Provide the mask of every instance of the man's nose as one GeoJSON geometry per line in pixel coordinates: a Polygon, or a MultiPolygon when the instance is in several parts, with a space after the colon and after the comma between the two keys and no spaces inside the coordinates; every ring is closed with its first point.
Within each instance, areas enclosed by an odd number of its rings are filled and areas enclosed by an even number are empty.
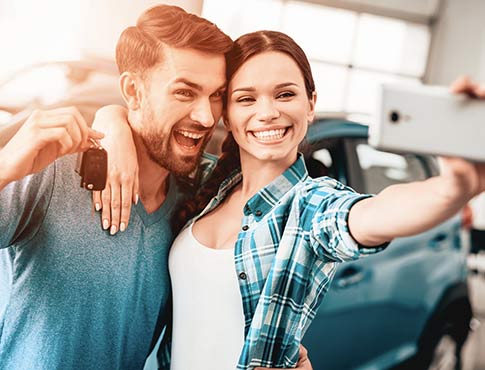
{"type": "Polygon", "coordinates": [[[268,98],[262,98],[259,102],[257,106],[257,119],[261,121],[271,121],[279,117],[280,116],[280,112],[279,111],[276,107],[273,100],[268,98]]]}
{"type": "Polygon", "coordinates": [[[195,122],[197,122],[205,127],[212,127],[215,122],[213,113],[211,108],[212,108],[209,100],[201,99],[194,107],[191,113],[190,118],[195,122]]]}

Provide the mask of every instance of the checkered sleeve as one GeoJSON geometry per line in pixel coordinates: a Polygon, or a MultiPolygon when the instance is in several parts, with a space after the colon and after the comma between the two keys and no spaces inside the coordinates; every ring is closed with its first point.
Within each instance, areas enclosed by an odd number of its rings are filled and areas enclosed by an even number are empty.
{"type": "Polygon", "coordinates": [[[368,194],[361,194],[331,178],[326,177],[313,180],[305,187],[303,209],[302,213],[311,246],[319,258],[339,262],[359,259],[364,256],[369,254],[373,254],[382,250],[388,245],[386,244],[372,248],[360,246],[351,234],[348,225],[348,220],[349,212],[352,206],[359,201],[372,196],[368,194]]]}

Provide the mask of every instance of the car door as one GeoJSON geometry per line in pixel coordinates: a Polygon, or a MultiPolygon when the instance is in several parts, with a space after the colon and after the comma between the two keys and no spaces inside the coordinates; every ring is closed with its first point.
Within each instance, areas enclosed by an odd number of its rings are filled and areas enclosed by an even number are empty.
{"type": "MultiPolygon", "coordinates": [[[[417,341],[426,321],[443,291],[461,271],[456,259],[459,254],[460,221],[456,218],[432,230],[412,237],[395,239],[385,251],[354,262],[348,262],[340,265],[327,295],[315,319],[307,333],[304,341],[315,369],[385,369],[412,355],[416,349],[417,341]]],[[[380,152],[367,145],[366,138],[335,138],[323,149],[316,146],[311,158],[331,157],[327,162],[330,166],[329,173],[358,191],[374,193],[391,184],[425,179],[431,175],[430,162],[421,157],[380,152]]]]}

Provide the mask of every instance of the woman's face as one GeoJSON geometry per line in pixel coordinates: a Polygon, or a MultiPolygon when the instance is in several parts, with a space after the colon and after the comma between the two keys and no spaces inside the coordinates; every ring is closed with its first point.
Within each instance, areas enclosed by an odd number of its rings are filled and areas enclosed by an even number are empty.
{"type": "Polygon", "coordinates": [[[310,101],[306,93],[303,75],[294,60],[284,53],[271,51],[262,53],[252,57],[242,65],[234,75],[229,84],[226,118],[228,123],[226,125],[233,135],[240,148],[241,161],[252,158],[261,161],[281,162],[282,165],[289,166],[296,160],[298,146],[306,134],[308,122],[312,121],[314,117],[314,111],[315,95],[310,101]]]}

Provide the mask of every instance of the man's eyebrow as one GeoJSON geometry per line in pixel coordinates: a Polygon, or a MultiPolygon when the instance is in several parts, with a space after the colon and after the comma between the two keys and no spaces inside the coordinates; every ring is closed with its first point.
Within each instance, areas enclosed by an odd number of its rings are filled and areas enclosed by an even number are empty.
{"type": "Polygon", "coordinates": [[[188,86],[193,88],[199,91],[203,90],[202,86],[201,86],[198,84],[190,81],[184,78],[178,78],[172,83],[182,83],[188,85],[188,86]]]}
{"type": "Polygon", "coordinates": [[[227,86],[228,85],[224,82],[223,84],[216,89],[216,91],[225,90],[226,90],[227,86]]]}
{"type": "MultiPolygon", "coordinates": [[[[239,91],[246,92],[250,92],[255,91],[255,88],[253,87],[243,87],[235,89],[230,93],[241,92],[239,91]]],[[[291,82],[283,82],[285,83],[281,83],[275,86],[276,89],[278,89],[290,86],[294,86],[298,87],[298,84],[291,82]]]]}
{"type": "MultiPolygon", "coordinates": [[[[190,81],[184,78],[179,78],[173,81],[174,85],[176,83],[182,83],[187,85],[199,91],[202,91],[203,89],[204,88],[200,85],[196,83],[190,81]]],[[[226,88],[226,83],[224,82],[223,84],[216,89],[216,91],[225,90],[226,88]]]]}

